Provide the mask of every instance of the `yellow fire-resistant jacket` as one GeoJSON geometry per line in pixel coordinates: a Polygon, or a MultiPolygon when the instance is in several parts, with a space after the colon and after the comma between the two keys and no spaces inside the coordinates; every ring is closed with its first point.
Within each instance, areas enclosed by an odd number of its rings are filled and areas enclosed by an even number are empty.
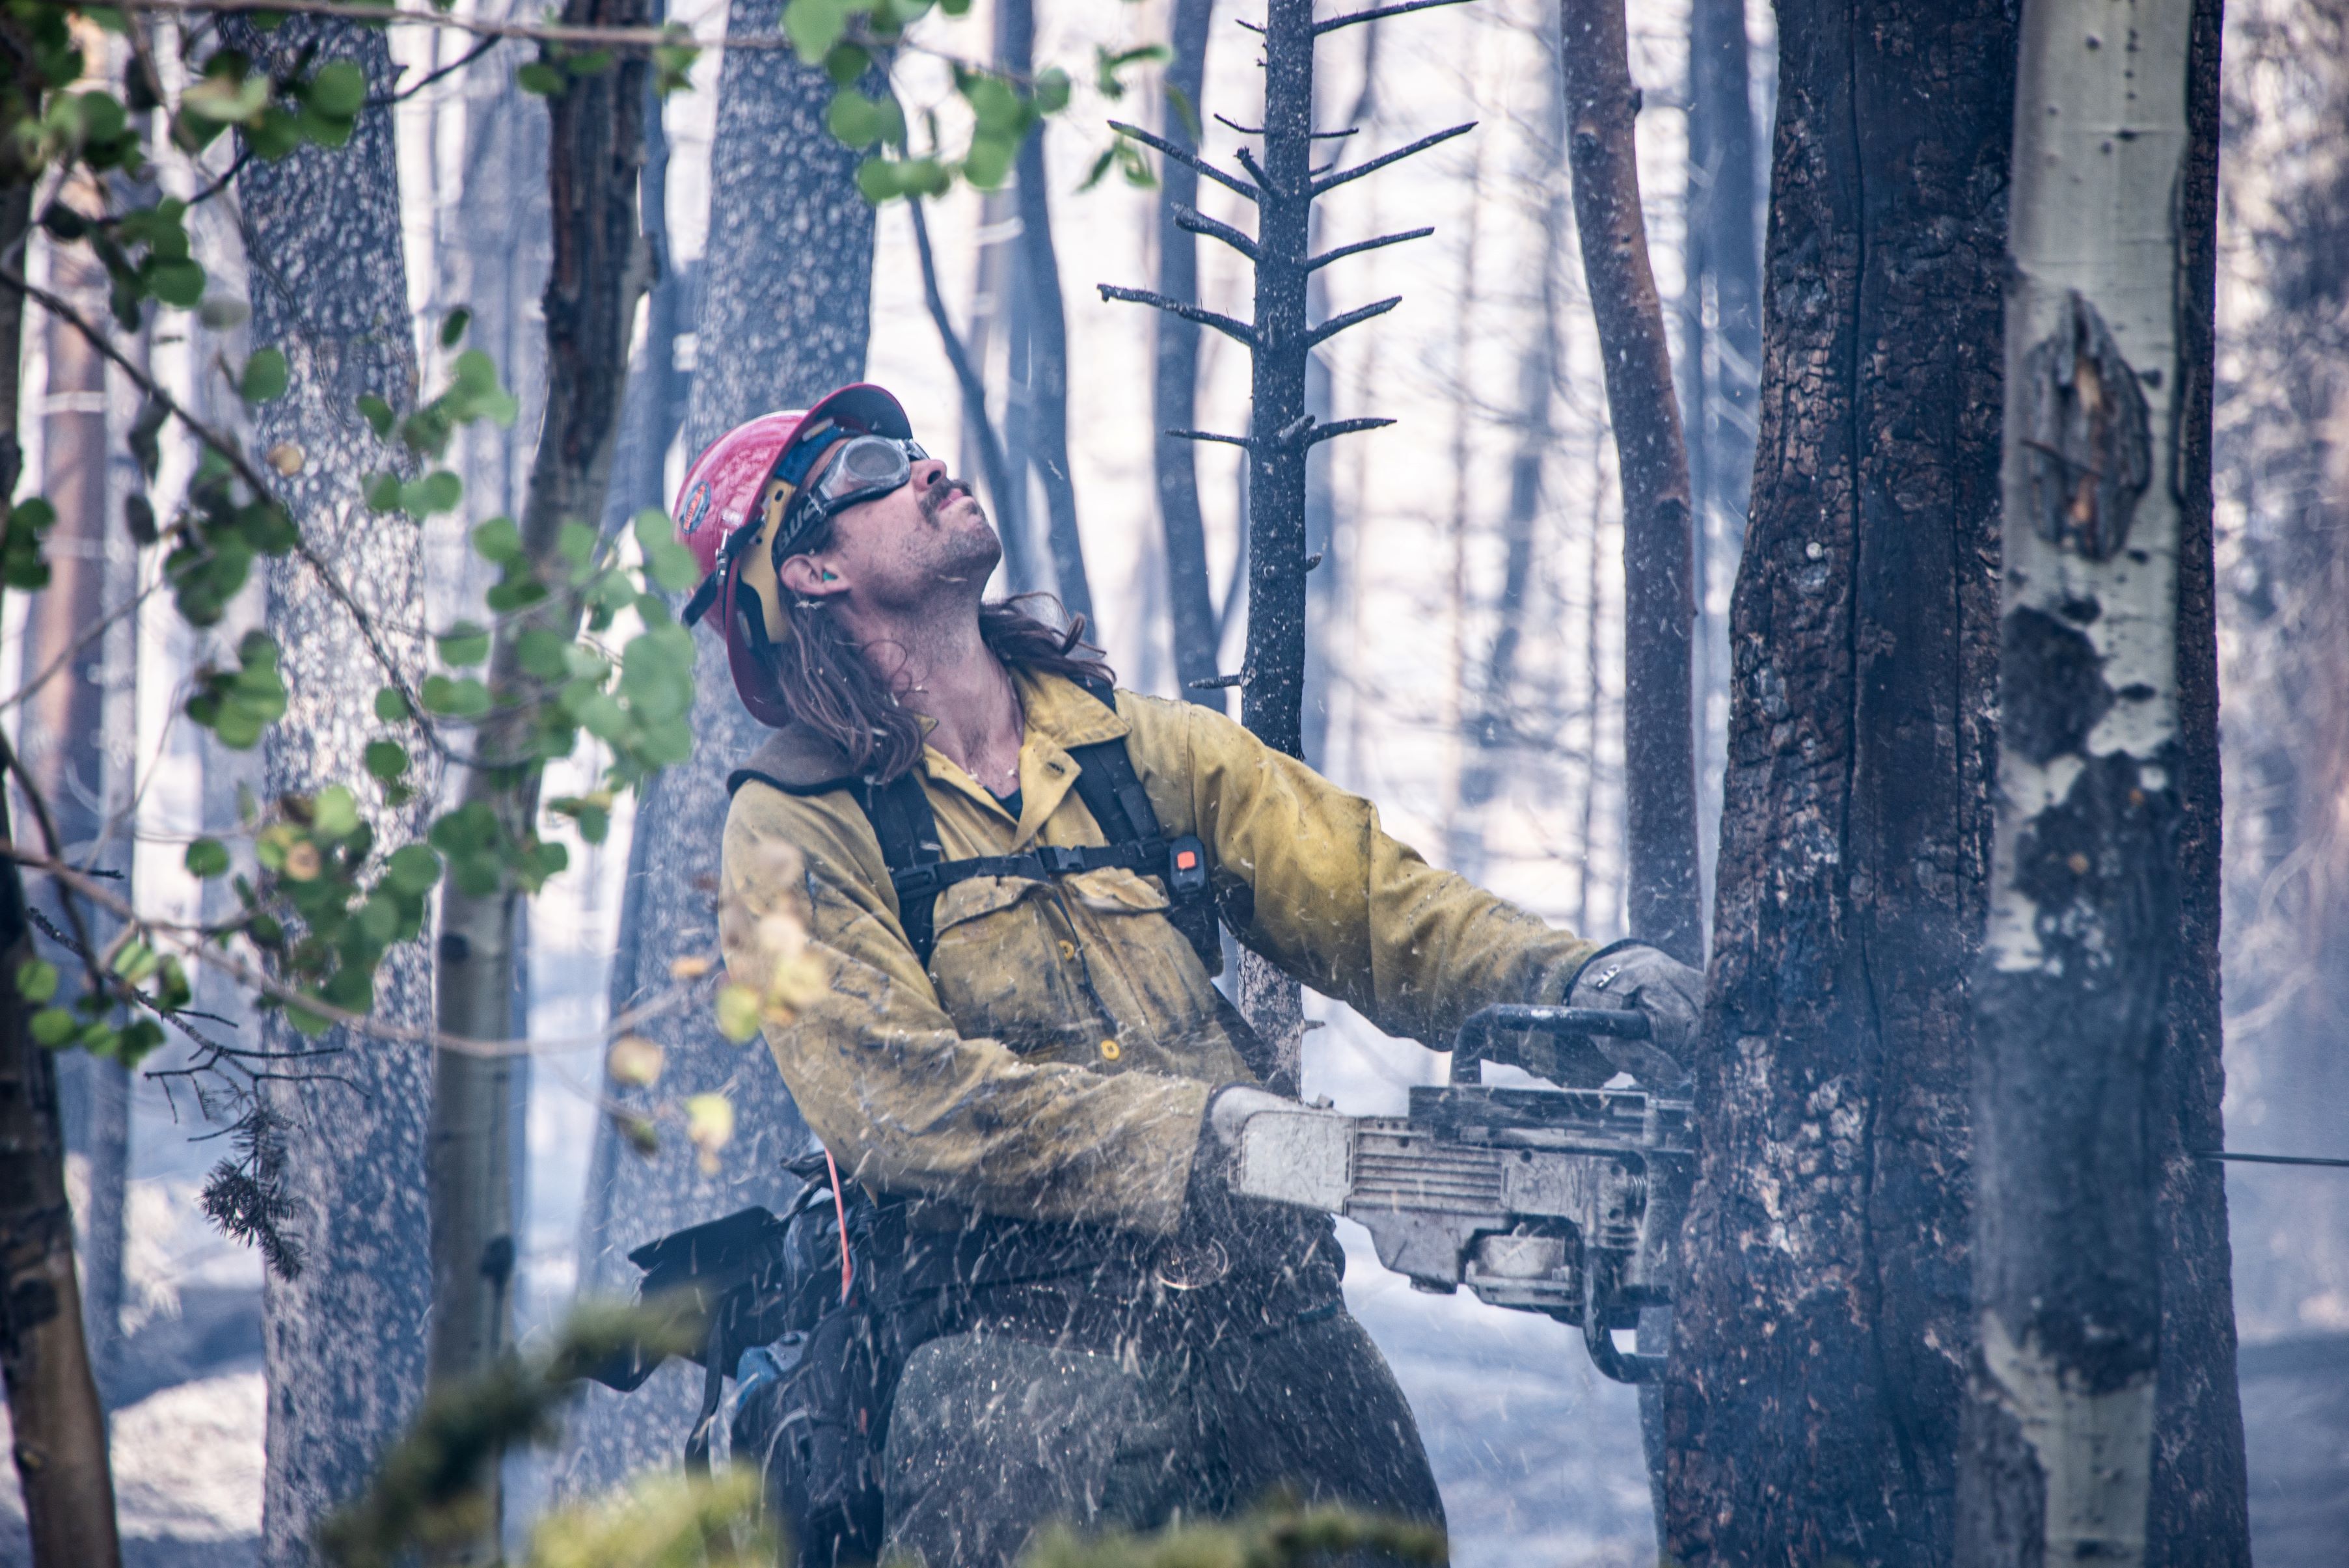
{"type": "MultiPolygon", "coordinates": [[[[753,987],[776,968],[761,934],[796,907],[820,977],[792,1021],[766,1030],[781,1075],[810,1125],[841,1164],[875,1191],[945,1200],[963,1209],[1030,1219],[1102,1222],[1163,1235],[1178,1223],[1206,1099],[1218,1084],[1255,1081],[1221,1022],[1207,970],[1172,922],[1162,882],[1116,868],[1046,882],[981,877],[948,886],[935,901],[936,949],[926,974],[907,942],[878,842],[829,742],[787,729],[764,747],[755,766],[790,789],[747,781],[734,794],[723,840],[723,938],[730,975],[753,987]],[[800,887],[776,868],[804,864],[800,887]]],[[[1071,748],[1122,737],[1166,836],[1195,833],[1207,844],[1219,887],[1250,887],[1254,918],[1238,938],[1313,989],[1352,1005],[1386,1031],[1442,1044],[1474,1009],[1498,1002],[1556,1001],[1593,945],[1435,868],[1381,830],[1377,811],[1210,709],[1118,691],[1114,711],[1067,679],[1021,675],[1020,820],[933,747],[921,762],[946,860],[1106,841],[1076,792],[1071,748]]]]}

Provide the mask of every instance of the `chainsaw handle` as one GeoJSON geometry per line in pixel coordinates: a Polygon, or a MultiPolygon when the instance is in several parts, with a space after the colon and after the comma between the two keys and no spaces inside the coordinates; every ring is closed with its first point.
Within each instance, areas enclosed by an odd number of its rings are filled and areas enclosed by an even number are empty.
{"type": "Polygon", "coordinates": [[[1631,1010],[1530,1005],[1495,1005],[1474,1013],[1460,1027],[1452,1053],[1450,1075],[1454,1083],[1475,1083],[1476,1068],[1494,1036],[1531,1030],[1556,1035],[1602,1035],[1619,1038],[1646,1040],[1651,1033],[1646,1015],[1631,1010]]]}

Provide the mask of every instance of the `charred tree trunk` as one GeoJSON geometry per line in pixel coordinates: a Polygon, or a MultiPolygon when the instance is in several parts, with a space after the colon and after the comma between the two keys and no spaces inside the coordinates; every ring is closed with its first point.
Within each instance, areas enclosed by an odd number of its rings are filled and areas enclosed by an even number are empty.
{"type": "Polygon", "coordinates": [[[1004,553],[1003,569],[1017,593],[1036,579],[1026,523],[1027,473],[1011,461],[987,405],[983,356],[975,356],[947,314],[924,210],[917,196],[908,205],[926,306],[960,393],[965,450],[976,448],[1004,553]]]}
{"type": "Polygon", "coordinates": [[[2076,1562],[2250,1563],[2223,1194],[2216,1170],[2194,1153],[2219,1148],[2217,655],[2211,602],[2209,440],[2219,22],[2216,0],[2174,0],[2137,9],[2106,47],[2107,10],[2074,0],[2034,0],[2024,7],[2017,77],[2007,323],[2000,816],[1989,934],[1977,984],[1975,1338],[1961,1478],[1958,1561],[1972,1566],[2076,1562]]]}
{"type": "Polygon", "coordinates": [[[2015,28],[2001,3],[1859,7],[1839,0],[1790,0],[1779,6],[1780,75],[1761,418],[1752,520],[1732,612],[1733,697],[1709,1015],[1696,1065],[1702,1159],[1684,1244],[1666,1411],[1666,1555],[1692,1567],[1948,1562],[1965,1348],[1971,1335],[1967,1151],[1972,1047],[1967,978],[1986,908],[1993,747],[2001,305],[2015,28]]]}
{"type": "MultiPolygon", "coordinates": [[[[1154,476],[1164,541],[1174,659],[1178,686],[1186,698],[1221,709],[1221,693],[1193,686],[1216,676],[1221,633],[1211,586],[1192,441],[1166,432],[1195,428],[1200,327],[1195,322],[1164,312],[1156,319],[1153,403],[1154,476]]],[[[1170,39],[1173,57],[1166,72],[1163,134],[1171,141],[1193,145],[1185,114],[1197,125],[1214,0],[1174,0],[1170,39]]],[[[1198,304],[1196,240],[1177,220],[1184,210],[1196,208],[1199,177],[1192,167],[1170,158],[1162,166],[1162,193],[1158,222],[1159,293],[1171,300],[1198,304]]]]}
{"type": "MultiPolygon", "coordinates": [[[[1028,416],[1033,445],[1030,453],[1046,500],[1048,546],[1061,601],[1071,615],[1095,620],[1079,529],[1067,435],[1069,372],[1065,312],[1052,230],[1042,125],[1037,126],[1023,139],[1015,162],[1014,194],[1020,228],[1010,284],[1019,294],[1026,327],[1028,416]]],[[[1022,78],[1033,75],[1033,0],[1001,0],[999,58],[1005,69],[1022,78]]]]}
{"type": "MultiPolygon", "coordinates": [[[[423,1390],[431,1287],[425,1171],[432,1073],[428,1047],[335,1033],[313,1043],[271,1015],[263,1037],[272,1050],[339,1047],[330,1072],[264,1087],[287,1126],[284,1184],[297,1211],[286,1227],[306,1260],[297,1277],[269,1277],[264,1294],[269,1398],[263,1561],[272,1568],[313,1563],[312,1532],[327,1511],[359,1491],[383,1446],[402,1429],[423,1390]]],[[[412,686],[423,667],[421,529],[404,516],[371,514],[359,499],[359,476],[400,461],[370,433],[354,401],[371,391],[401,409],[413,404],[415,382],[390,114],[367,112],[343,149],[305,148],[276,161],[254,159],[236,180],[253,292],[252,343],[285,353],[290,389],[257,416],[257,447],[295,444],[305,462],[279,491],[308,539],[336,570],[412,686]]],[[[289,705],[263,744],[266,795],[311,795],[330,783],[362,779],[368,726],[353,723],[386,679],[353,617],[297,560],[273,562],[267,575],[267,626],[278,644],[289,705]]],[[[274,70],[308,50],[359,62],[374,97],[392,91],[396,77],[381,31],[341,22],[293,18],[267,34],[234,26],[235,43],[274,70]]],[[[374,1015],[388,1022],[426,1029],[433,1021],[431,965],[419,945],[393,948],[376,975],[374,1015]]],[[[435,794],[433,769],[423,767],[416,802],[376,817],[377,842],[395,845],[421,836],[435,794]]]]}
{"type": "MultiPolygon", "coordinates": [[[[22,871],[12,860],[0,869],[0,1382],[5,1382],[15,1460],[36,1568],[112,1568],[120,1560],[107,1429],[85,1333],[64,1175],[64,1143],[52,1051],[35,1044],[27,1027],[35,1006],[16,989],[19,968],[37,954],[22,871]]],[[[25,304],[21,293],[0,289],[0,501],[12,500],[22,469],[19,430],[25,304]]],[[[12,252],[26,240],[30,225],[31,186],[23,170],[12,168],[0,190],[0,252],[12,252]]],[[[0,779],[0,842],[16,842],[6,780],[0,779]]],[[[65,553],[51,543],[52,581],[42,595],[59,591],[65,553]]],[[[11,46],[6,64],[13,77],[22,70],[11,46]]]]}
{"type": "Polygon", "coordinates": [[[1640,96],[1630,77],[1623,0],[1562,0],[1563,66],[1577,225],[1601,352],[1622,488],[1625,542],[1625,758],[1630,934],[1690,963],[1703,954],[1691,703],[1692,554],[1689,474],[1661,308],[1649,261],[1638,180],[1635,129],[1640,96]]]}
{"type": "MultiPolygon", "coordinates": [[[[523,552],[543,579],[558,583],[567,570],[560,546],[564,529],[601,522],[620,428],[632,327],[648,269],[637,211],[649,67],[643,55],[625,55],[611,70],[574,77],[548,100],[553,261],[544,303],[548,404],[520,525],[523,552]]],[[[434,1387],[453,1387],[487,1374],[510,1349],[515,1257],[513,1056],[444,1047],[436,1053],[429,1170],[434,1298],[428,1377],[434,1387]]],[[[523,939],[523,889],[511,881],[487,895],[443,887],[438,947],[438,1022],[443,1034],[482,1042],[510,1034],[523,939]]],[[[507,719],[484,726],[473,738],[478,763],[465,773],[462,802],[495,812],[511,841],[535,842],[542,772],[531,749],[537,738],[526,708],[515,707],[507,719]]],[[[490,660],[490,692],[502,709],[530,686],[519,645],[533,628],[575,637],[582,605],[560,598],[497,629],[490,660]]],[[[647,21],[646,0],[571,0],[563,21],[578,27],[631,27],[647,21]]],[[[501,1495],[494,1460],[476,1479],[483,1494],[481,1532],[455,1557],[486,1563],[499,1556],[501,1495]]]]}
{"type": "MultiPolygon", "coordinates": [[[[831,81],[785,51],[730,51],[723,65],[711,160],[711,210],[686,446],[697,454],[734,425],[772,409],[799,407],[858,377],[864,368],[874,216],[854,183],[857,157],[825,129],[831,81]],[[793,157],[778,162],[774,148],[794,148],[793,157]]],[[[780,1162],[805,1151],[809,1137],[768,1054],[726,1042],[699,1006],[669,1015],[644,1031],[666,1050],[658,1099],[726,1091],[736,1104],[739,1130],[714,1177],[700,1174],[692,1148],[671,1137],[649,1161],[630,1151],[626,1136],[608,1121],[598,1127],[583,1222],[581,1284],[587,1294],[632,1293],[638,1274],[624,1254],[648,1239],[757,1203],[775,1207],[789,1191],[780,1162]]],[[[610,993],[616,1013],[670,985],[674,962],[716,957],[718,859],[728,799],[723,779],[764,734],[739,703],[718,637],[698,630],[693,760],[666,770],[649,785],[636,813],[610,993]]],[[[698,1382],[675,1363],[632,1396],[592,1390],[573,1422],[564,1484],[574,1491],[606,1487],[641,1466],[671,1462],[698,1401],[698,1382]]],[[[729,30],[754,34],[772,26],[773,8],[761,0],[733,0],[729,30]]],[[[645,1108],[655,1096],[613,1079],[604,1086],[612,1101],[645,1108]]]]}

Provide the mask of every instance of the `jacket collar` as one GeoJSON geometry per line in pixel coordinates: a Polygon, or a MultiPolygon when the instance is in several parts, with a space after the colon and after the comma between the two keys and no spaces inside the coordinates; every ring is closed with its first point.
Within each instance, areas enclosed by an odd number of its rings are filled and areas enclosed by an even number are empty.
{"type": "MultiPolygon", "coordinates": [[[[858,782],[845,752],[834,742],[802,726],[792,725],[772,732],[730,779],[730,789],[755,778],[793,794],[820,793],[858,782]]],[[[1015,675],[1027,729],[1068,748],[1118,738],[1129,733],[1131,725],[1121,716],[1071,681],[1058,676],[1022,672],[1015,675]]],[[[926,734],[935,721],[922,719],[926,734]]]]}

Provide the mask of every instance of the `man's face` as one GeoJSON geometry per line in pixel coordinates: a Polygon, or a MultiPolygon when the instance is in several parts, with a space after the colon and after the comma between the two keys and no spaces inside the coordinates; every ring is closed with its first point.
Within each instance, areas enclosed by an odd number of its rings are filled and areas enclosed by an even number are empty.
{"type": "MultiPolygon", "coordinates": [[[[951,478],[943,460],[925,459],[913,462],[908,481],[893,492],[852,505],[834,517],[832,544],[811,557],[822,568],[835,573],[856,600],[872,608],[910,608],[935,600],[942,587],[960,587],[975,598],[1001,557],[1001,543],[967,481],[951,478]]],[[[840,454],[836,445],[808,476],[812,485],[840,454]]]]}

